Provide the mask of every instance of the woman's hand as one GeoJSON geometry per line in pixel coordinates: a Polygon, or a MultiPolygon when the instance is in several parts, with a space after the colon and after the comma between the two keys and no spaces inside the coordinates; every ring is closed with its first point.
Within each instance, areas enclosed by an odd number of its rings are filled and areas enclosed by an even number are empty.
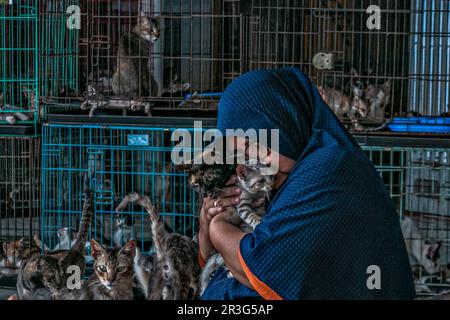
{"type": "Polygon", "coordinates": [[[204,261],[206,260],[216,251],[210,239],[210,227],[211,221],[218,215],[232,209],[232,207],[239,203],[241,190],[235,187],[231,187],[236,183],[237,179],[235,176],[228,181],[227,186],[231,186],[224,189],[224,191],[218,199],[204,198],[202,207],[200,213],[200,220],[199,243],[200,254],[204,261]]]}
{"type": "Polygon", "coordinates": [[[226,187],[218,199],[205,198],[203,201],[202,213],[200,218],[203,223],[209,224],[213,218],[219,214],[224,213],[228,209],[233,207],[239,204],[241,191],[239,188],[234,187],[237,181],[236,175],[234,176],[225,184],[230,187],[226,187]]]}

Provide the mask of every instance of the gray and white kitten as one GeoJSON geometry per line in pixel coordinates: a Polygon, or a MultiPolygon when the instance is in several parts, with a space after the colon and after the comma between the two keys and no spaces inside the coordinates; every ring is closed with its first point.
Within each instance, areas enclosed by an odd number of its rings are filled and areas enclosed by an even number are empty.
{"type": "MultiPolygon", "coordinates": [[[[240,227],[240,229],[247,233],[251,233],[260,222],[265,213],[265,200],[269,198],[274,185],[274,175],[265,175],[262,169],[265,167],[259,165],[238,165],[236,171],[238,180],[237,185],[242,191],[240,196],[241,202],[236,206],[236,210],[231,222],[240,227]],[[258,203],[261,201],[262,204],[256,208],[252,208],[253,203],[258,203]]],[[[208,260],[202,271],[200,278],[200,296],[204,293],[214,272],[221,267],[226,267],[223,258],[219,253],[214,253],[208,260]]],[[[231,272],[228,276],[231,277],[231,272]]]]}

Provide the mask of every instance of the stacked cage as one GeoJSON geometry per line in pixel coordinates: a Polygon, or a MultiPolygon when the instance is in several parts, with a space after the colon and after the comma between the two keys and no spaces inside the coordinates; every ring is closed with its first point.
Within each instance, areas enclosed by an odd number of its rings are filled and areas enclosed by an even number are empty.
{"type": "MultiPolygon", "coordinates": [[[[448,54],[450,48],[448,28],[449,24],[449,3],[445,1],[398,0],[394,1],[380,0],[376,1],[336,0],[331,1],[311,0],[298,1],[280,0],[252,0],[250,12],[250,37],[247,48],[250,69],[296,66],[311,76],[318,87],[322,97],[344,123],[348,124],[353,131],[364,131],[375,128],[400,116],[448,116],[449,108],[450,86],[448,54]]],[[[420,120],[416,118],[412,124],[420,120]]]]}
{"type": "Polygon", "coordinates": [[[38,121],[38,44],[37,40],[38,28],[38,13],[36,1],[26,0],[0,2],[0,280],[2,285],[14,278],[23,259],[29,258],[29,254],[34,246],[33,235],[39,235],[40,229],[40,140],[36,135],[36,125],[38,121]]]}
{"type": "Polygon", "coordinates": [[[176,166],[175,157],[201,152],[202,145],[195,147],[193,139],[199,136],[191,129],[179,129],[169,126],[164,128],[152,127],[101,125],[47,124],[43,128],[42,163],[42,222],[43,240],[51,248],[58,245],[62,228],[77,231],[83,204],[83,193],[86,185],[94,192],[94,206],[95,216],[91,228],[90,237],[107,246],[120,246],[130,239],[135,239],[143,251],[151,251],[151,226],[148,214],[139,207],[116,211],[117,207],[126,196],[132,193],[147,195],[164,218],[166,229],[193,237],[197,230],[197,217],[199,202],[194,191],[188,185],[187,174],[176,166]],[[179,135],[193,140],[183,148],[180,144],[179,135]]]}
{"type": "Polygon", "coordinates": [[[450,253],[449,239],[450,235],[450,164],[449,160],[450,152],[449,147],[396,147],[362,146],[380,173],[399,212],[401,225],[410,259],[418,294],[434,295],[447,293],[450,287],[450,277],[449,273],[450,253]]]}
{"type": "Polygon", "coordinates": [[[216,111],[218,99],[225,88],[242,70],[240,55],[240,36],[241,24],[239,12],[239,1],[221,0],[194,1],[128,0],[106,1],[72,0],[57,1],[46,0],[41,2],[41,27],[44,31],[41,41],[41,76],[43,80],[41,84],[45,113],[90,111],[90,116],[101,114],[100,109],[109,110],[109,114],[114,114],[114,110],[121,115],[125,109],[132,115],[155,115],[159,112],[166,116],[169,111],[216,111]],[[73,14],[68,19],[68,12],[73,14]]]}

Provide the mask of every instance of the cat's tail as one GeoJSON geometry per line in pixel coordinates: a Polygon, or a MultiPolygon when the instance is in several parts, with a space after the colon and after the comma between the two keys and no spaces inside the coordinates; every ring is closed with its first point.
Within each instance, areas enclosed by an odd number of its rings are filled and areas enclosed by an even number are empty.
{"type": "Polygon", "coordinates": [[[86,187],[85,192],[85,199],[83,207],[82,216],[81,222],[77,238],[71,250],[73,250],[85,253],[85,246],[87,239],[88,234],[90,225],[94,212],[94,195],[92,190],[86,187]]]}

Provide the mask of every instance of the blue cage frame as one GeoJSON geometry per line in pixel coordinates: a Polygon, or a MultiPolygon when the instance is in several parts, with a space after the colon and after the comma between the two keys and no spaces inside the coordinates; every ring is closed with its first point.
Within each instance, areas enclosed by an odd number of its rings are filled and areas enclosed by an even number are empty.
{"type": "MultiPolygon", "coordinates": [[[[150,224],[147,213],[140,207],[129,207],[119,215],[115,213],[115,208],[126,195],[133,192],[145,193],[159,209],[168,229],[193,237],[197,229],[197,216],[200,203],[194,191],[188,186],[186,173],[179,170],[172,164],[170,154],[178,142],[171,142],[171,135],[178,128],[133,126],[69,124],[44,124],[43,128],[42,145],[42,236],[45,243],[51,248],[58,244],[58,231],[62,228],[77,229],[81,215],[83,199],[84,178],[88,177],[89,184],[95,195],[95,214],[91,229],[91,236],[108,246],[114,246],[115,221],[126,216],[132,226],[132,237],[137,240],[143,251],[151,251],[151,241],[150,224]]],[[[186,129],[191,132],[197,129],[186,129]]]]}

